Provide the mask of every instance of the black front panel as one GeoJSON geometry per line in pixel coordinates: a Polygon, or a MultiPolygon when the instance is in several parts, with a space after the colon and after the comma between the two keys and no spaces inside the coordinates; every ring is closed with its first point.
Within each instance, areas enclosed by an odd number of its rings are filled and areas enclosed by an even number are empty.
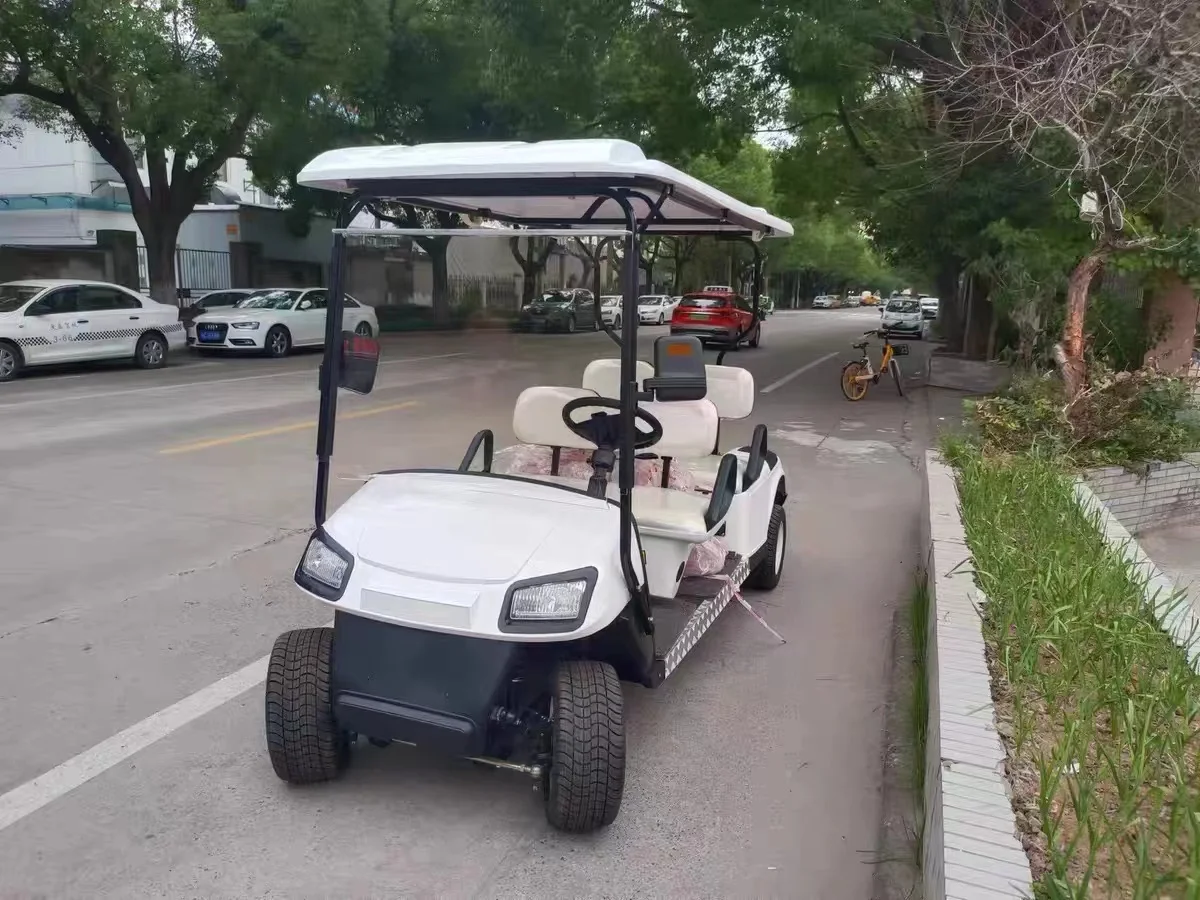
{"type": "Polygon", "coordinates": [[[335,617],[332,686],[338,726],[374,738],[407,741],[454,755],[484,754],[488,715],[503,700],[510,678],[522,656],[524,645],[413,629],[339,612],[335,617]]]}

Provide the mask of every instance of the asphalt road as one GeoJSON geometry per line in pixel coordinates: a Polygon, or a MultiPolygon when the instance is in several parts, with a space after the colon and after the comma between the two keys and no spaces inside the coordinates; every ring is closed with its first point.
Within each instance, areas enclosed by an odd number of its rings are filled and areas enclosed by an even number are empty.
{"type": "MultiPolygon", "coordinates": [[[[851,339],[878,320],[874,310],[779,312],[765,325],[763,346],[727,359],[753,371],[759,392],[755,416],[725,430],[728,445],[745,442],[755,422],[766,422],[789,474],[789,545],[784,580],[774,593],[751,599],[789,643],[779,646],[741,608],[731,607],[667,683],[655,691],[626,686],[630,766],[622,814],[610,830],[581,839],[550,831],[529,780],[403,749],[359,746],[347,776],[331,785],[295,790],[276,780],[264,751],[261,662],[279,631],[328,621],[327,612],[295,590],[290,579],[312,519],[317,356],[308,353],[285,360],[181,358],[158,373],[115,367],[36,373],[0,388],[0,768],[0,897],[170,898],[463,897],[789,897],[837,900],[869,897],[877,834],[892,613],[911,591],[921,484],[914,464],[923,442],[919,392],[904,401],[884,382],[857,405],[842,400],[837,376],[851,339]]],[[[339,504],[368,472],[397,466],[455,466],[478,428],[493,427],[501,446],[511,443],[511,407],[521,388],[533,384],[577,384],[589,359],[617,355],[607,337],[480,334],[388,338],[376,392],[341,404],[332,501],[339,504]]],[[[916,343],[905,367],[918,372],[923,349],[916,343]]],[[[646,328],[643,359],[660,329],[646,328]]]]}

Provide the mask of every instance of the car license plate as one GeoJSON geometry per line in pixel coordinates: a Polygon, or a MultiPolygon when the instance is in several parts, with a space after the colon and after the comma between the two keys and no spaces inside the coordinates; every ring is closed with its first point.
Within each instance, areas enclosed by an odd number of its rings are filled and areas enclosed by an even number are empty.
{"type": "Polygon", "coordinates": [[[222,342],[222,337],[220,331],[215,329],[201,329],[198,333],[198,338],[200,342],[222,342]]]}

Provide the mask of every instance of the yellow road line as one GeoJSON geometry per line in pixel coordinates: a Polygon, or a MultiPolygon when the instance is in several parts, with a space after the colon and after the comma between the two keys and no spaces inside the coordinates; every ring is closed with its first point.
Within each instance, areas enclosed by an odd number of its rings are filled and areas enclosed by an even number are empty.
{"type": "MultiPolygon", "coordinates": [[[[168,447],[160,450],[159,455],[176,455],[239,443],[247,441],[315,428],[317,423],[314,419],[248,432],[168,447]]],[[[400,403],[339,413],[338,421],[364,418],[384,413],[418,406],[418,401],[407,401],[400,403]]]]}

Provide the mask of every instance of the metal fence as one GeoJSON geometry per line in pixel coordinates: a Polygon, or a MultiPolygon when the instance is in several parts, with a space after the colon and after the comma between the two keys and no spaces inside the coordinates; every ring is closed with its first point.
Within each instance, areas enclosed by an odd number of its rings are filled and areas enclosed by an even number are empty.
{"type": "MultiPolygon", "coordinates": [[[[231,279],[230,252],[224,251],[187,249],[182,248],[175,251],[175,263],[177,292],[180,302],[185,305],[197,295],[208,291],[232,288],[231,279]]],[[[149,290],[148,259],[145,247],[138,247],[139,282],[142,290],[149,290]]]]}
{"type": "Polygon", "coordinates": [[[514,277],[492,276],[450,276],[449,285],[450,305],[466,309],[478,309],[499,312],[516,312],[520,306],[520,279],[514,277]]]}

